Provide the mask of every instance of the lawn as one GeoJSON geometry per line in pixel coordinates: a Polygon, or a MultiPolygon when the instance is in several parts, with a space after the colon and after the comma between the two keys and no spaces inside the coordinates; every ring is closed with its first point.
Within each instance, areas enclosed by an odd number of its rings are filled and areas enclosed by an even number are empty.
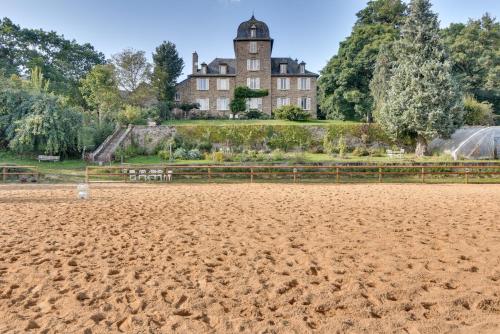
{"type": "MultiPolygon", "coordinates": [[[[426,162],[435,163],[452,162],[453,160],[447,156],[435,156],[416,159],[413,154],[407,154],[402,158],[374,157],[359,157],[349,154],[342,158],[332,156],[327,154],[309,153],[289,153],[287,159],[280,161],[246,161],[241,163],[248,165],[250,164],[259,165],[278,163],[299,164],[307,164],[366,163],[377,165],[382,164],[392,164],[397,163],[406,164],[426,162]]],[[[21,156],[8,152],[0,151],[0,166],[9,164],[34,166],[38,167],[45,180],[52,182],[80,182],[84,180],[85,172],[85,167],[90,165],[79,159],[67,159],[60,162],[38,162],[34,157],[26,155],[21,156]]],[[[194,165],[211,165],[218,164],[210,160],[176,160],[172,162],[166,161],[155,155],[149,156],[138,156],[124,160],[124,164],[137,165],[160,165],[171,164],[194,165]]],[[[234,162],[226,162],[221,164],[237,165],[241,162],[236,161],[234,162]]],[[[120,162],[114,162],[110,165],[119,166],[120,162]]],[[[457,161],[460,162],[474,162],[473,160],[457,161]]]]}
{"type": "Polygon", "coordinates": [[[356,124],[356,122],[347,121],[325,120],[312,120],[300,122],[281,120],[240,120],[220,119],[215,120],[169,120],[162,123],[163,125],[180,126],[212,125],[212,126],[235,125],[290,125],[307,126],[309,125],[324,126],[336,124],[356,124]]]}

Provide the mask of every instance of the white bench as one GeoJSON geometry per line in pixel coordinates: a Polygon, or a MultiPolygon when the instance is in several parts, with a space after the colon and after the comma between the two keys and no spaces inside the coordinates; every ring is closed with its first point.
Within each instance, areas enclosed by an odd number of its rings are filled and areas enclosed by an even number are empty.
{"type": "Polygon", "coordinates": [[[400,158],[400,159],[404,157],[405,151],[404,149],[400,149],[399,151],[391,150],[387,150],[387,156],[391,158],[400,158]]]}
{"type": "Polygon", "coordinates": [[[42,155],[38,155],[37,159],[38,159],[39,162],[44,161],[55,162],[59,162],[60,160],[60,156],[54,156],[42,155]]]}

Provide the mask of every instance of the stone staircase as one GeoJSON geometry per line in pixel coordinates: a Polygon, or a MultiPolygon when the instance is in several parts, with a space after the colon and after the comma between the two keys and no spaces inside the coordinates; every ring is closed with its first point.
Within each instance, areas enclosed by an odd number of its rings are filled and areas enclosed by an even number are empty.
{"type": "Polygon", "coordinates": [[[91,160],[94,162],[106,163],[111,161],[114,153],[118,148],[122,142],[126,139],[133,127],[134,126],[130,125],[126,128],[122,127],[117,127],[113,134],[110,135],[91,155],[91,160]]]}

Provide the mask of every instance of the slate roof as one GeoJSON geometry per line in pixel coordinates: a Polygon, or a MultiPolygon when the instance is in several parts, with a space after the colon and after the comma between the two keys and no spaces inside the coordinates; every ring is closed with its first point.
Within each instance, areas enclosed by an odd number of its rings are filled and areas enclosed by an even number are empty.
{"type": "Polygon", "coordinates": [[[219,74],[220,69],[219,66],[223,64],[227,64],[227,74],[230,75],[235,75],[236,73],[236,60],[233,58],[217,58],[208,64],[208,70],[207,74],[219,74]]]}
{"type": "Polygon", "coordinates": [[[300,65],[297,61],[292,59],[288,57],[272,57],[271,60],[271,75],[280,75],[280,64],[287,64],[287,75],[318,76],[318,74],[311,72],[306,69],[304,73],[300,73],[300,65]]]}
{"type": "Polygon", "coordinates": [[[234,40],[240,40],[253,39],[250,34],[250,30],[254,25],[256,29],[256,35],[255,39],[270,39],[269,29],[266,23],[255,19],[254,15],[252,15],[251,19],[240,24],[237,31],[237,36],[234,40]]]}

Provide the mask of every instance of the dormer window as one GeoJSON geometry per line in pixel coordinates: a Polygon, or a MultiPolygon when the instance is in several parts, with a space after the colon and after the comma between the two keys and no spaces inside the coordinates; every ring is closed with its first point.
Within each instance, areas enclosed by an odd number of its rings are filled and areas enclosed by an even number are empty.
{"type": "Polygon", "coordinates": [[[207,74],[207,69],[208,67],[206,63],[202,63],[201,68],[201,73],[203,74],[207,74]]]}
{"type": "Polygon", "coordinates": [[[253,25],[250,30],[250,34],[251,38],[255,38],[256,36],[256,27],[257,26],[253,25]]]}
{"type": "Polygon", "coordinates": [[[287,64],[285,63],[281,64],[280,65],[280,73],[283,74],[287,74],[287,64]]]}
{"type": "Polygon", "coordinates": [[[301,62],[299,68],[301,74],[304,74],[305,72],[305,63],[303,62],[301,62]]]}
{"type": "Polygon", "coordinates": [[[219,68],[220,74],[224,75],[227,74],[227,65],[223,64],[221,64],[219,68]]]}

